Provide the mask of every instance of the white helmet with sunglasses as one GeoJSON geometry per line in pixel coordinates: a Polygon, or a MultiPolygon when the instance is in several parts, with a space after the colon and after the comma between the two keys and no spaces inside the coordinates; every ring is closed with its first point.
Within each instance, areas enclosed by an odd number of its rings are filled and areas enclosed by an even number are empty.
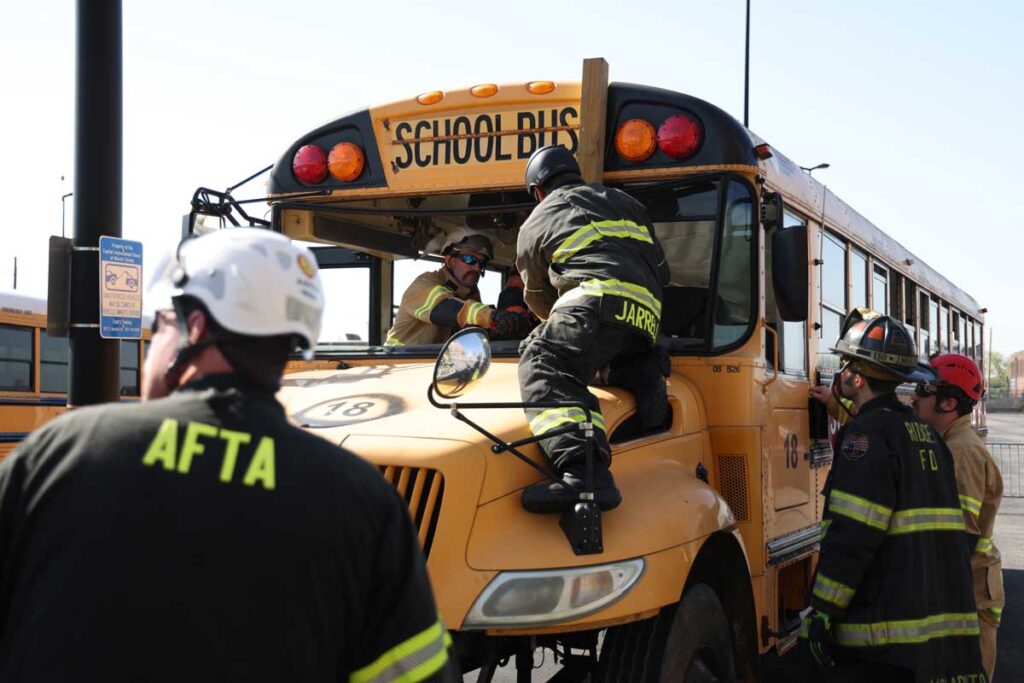
{"type": "Polygon", "coordinates": [[[192,297],[203,304],[213,319],[230,334],[255,337],[292,336],[309,359],[319,335],[324,305],[323,288],[314,256],[309,250],[270,230],[254,228],[227,228],[181,242],[175,255],[164,260],[158,268],[148,295],[156,310],[171,308],[180,297],[192,297]]]}

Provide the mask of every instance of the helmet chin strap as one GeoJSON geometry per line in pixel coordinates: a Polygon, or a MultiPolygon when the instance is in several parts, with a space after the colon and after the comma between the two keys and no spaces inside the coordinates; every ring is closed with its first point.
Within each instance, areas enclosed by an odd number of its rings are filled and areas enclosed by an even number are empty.
{"type": "Polygon", "coordinates": [[[204,349],[215,344],[219,341],[219,337],[210,330],[205,338],[194,343],[189,343],[190,332],[188,326],[187,318],[188,314],[179,299],[174,299],[172,303],[176,316],[175,324],[178,328],[179,333],[178,352],[164,374],[164,381],[169,392],[177,389],[180,385],[182,375],[188,363],[204,349]]]}
{"type": "Polygon", "coordinates": [[[841,381],[841,370],[839,374],[834,375],[833,381],[830,388],[832,394],[836,399],[838,404],[842,410],[846,413],[848,417],[853,418],[854,416],[845,403],[843,402],[843,398],[839,390],[839,385],[841,381]]]}

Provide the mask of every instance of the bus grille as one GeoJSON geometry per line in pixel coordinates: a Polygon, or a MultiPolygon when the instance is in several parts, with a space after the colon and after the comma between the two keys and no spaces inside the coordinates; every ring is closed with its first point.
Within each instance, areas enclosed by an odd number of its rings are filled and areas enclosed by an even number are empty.
{"type": "Polygon", "coordinates": [[[429,557],[430,551],[437,528],[444,492],[444,477],[439,471],[421,468],[389,466],[379,466],[380,470],[385,479],[393,485],[406,502],[418,532],[419,541],[425,556],[429,557]]]}
{"type": "Polygon", "coordinates": [[[718,469],[718,486],[719,490],[731,509],[737,521],[750,521],[748,499],[746,463],[744,455],[718,455],[717,459],[718,469]]]}

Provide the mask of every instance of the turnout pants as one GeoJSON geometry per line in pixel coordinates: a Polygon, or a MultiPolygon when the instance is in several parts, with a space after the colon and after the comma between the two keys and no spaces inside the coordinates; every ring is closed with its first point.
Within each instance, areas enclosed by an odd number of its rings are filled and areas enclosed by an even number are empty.
{"type": "MultiPolygon", "coordinates": [[[[600,302],[564,305],[553,310],[549,319],[538,327],[521,345],[521,359],[518,372],[523,402],[548,401],[578,401],[589,407],[595,428],[597,450],[595,457],[597,462],[610,463],[611,453],[598,400],[588,391],[587,384],[606,364],[611,366],[610,383],[628,390],[636,396],[639,421],[645,429],[663,422],[668,406],[665,379],[669,372],[668,354],[664,348],[653,346],[650,339],[629,328],[604,324],[600,320],[600,302]]],[[[582,432],[575,431],[542,440],[539,446],[560,472],[568,465],[585,462],[587,442],[582,432]]],[[[585,421],[585,414],[581,408],[526,409],[532,432],[536,437],[560,427],[585,421]]]]}

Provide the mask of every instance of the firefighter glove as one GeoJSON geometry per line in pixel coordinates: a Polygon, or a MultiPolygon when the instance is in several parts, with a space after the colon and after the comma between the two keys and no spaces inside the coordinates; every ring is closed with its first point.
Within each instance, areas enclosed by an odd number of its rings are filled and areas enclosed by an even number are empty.
{"type": "Polygon", "coordinates": [[[533,320],[529,313],[516,312],[504,310],[496,310],[491,315],[491,337],[495,339],[521,339],[527,336],[534,324],[533,320]]]}
{"type": "Polygon", "coordinates": [[[813,611],[805,620],[810,651],[818,667],[834,667],[835,663],[833,659],[830,641],[830,619],[828,615],[819,611],[813,611]]]}

